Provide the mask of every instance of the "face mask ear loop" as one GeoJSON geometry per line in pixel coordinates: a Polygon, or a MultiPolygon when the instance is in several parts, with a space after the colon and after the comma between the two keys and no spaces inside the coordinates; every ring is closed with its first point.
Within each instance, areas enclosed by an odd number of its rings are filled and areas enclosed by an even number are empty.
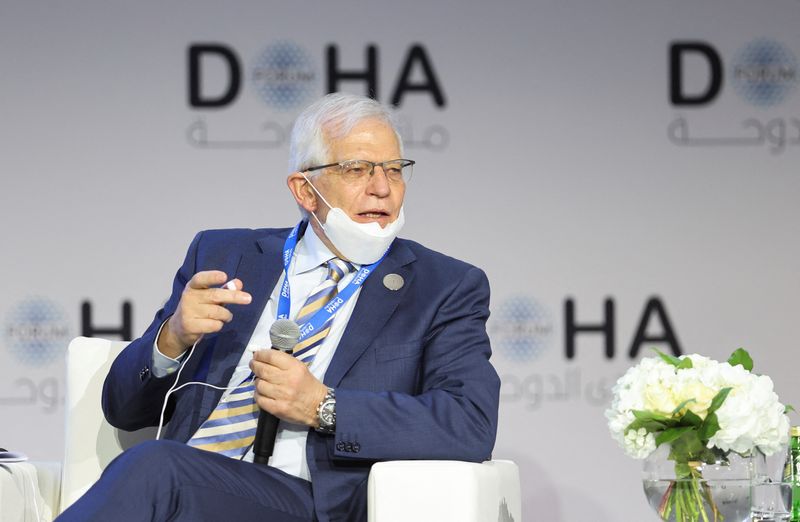
{"type": "MultiPolygon", "coordinates": [[[[314,186],[304,172],[301,172],[301,174],[314,191],[331,210],[333,208],[322,195],[314,186]]],[[[320,221],[315,212],[311,212],[312,215],[316,220],[321,227],[325,230],[324,224],[320,221]]]]}

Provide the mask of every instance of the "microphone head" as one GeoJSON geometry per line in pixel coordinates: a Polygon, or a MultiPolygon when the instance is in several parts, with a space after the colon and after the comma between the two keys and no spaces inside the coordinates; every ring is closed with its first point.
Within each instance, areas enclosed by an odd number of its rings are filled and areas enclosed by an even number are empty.
{"type": "Polygon", "coordinates": [[[291,352],[294,347],[297,343],[300,336],[300,329],[296,322],[288,319],[277,319],[272,325],[269,332],[271,342],[273,347],[285,352],[291,352]]]}

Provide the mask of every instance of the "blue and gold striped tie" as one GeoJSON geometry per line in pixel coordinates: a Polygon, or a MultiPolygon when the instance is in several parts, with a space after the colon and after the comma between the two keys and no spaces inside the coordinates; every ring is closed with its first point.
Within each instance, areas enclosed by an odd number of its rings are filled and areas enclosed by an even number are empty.
{"type": "MultiPolygon", "coordinates": [[[[313,290],[298,313],[295,322],[301,327],[309,321],[317,311],[333,299],[338,294],[338,283],[344,276],[355,269],[351,263],[335,258],[327,262],[328,276],[320,285],[313,290]]],[[[322,343],[329,332],[333,317],[332,315],[317,333],[305,339],[296,345],[293,350],[293,355],[307,365],[313,361],[322,343]]]]}
{"type": "MultiPolygon", "coordinates": [[[[259,413],[259,409],[254,399],[253,375],[251,373],[231,394],[224,398],[192,437],[186,444],[197,448],[222,454],[234,458],[241,458],[254,441],[259,413]]],[[[354,270],[353,265],[335,257],[327,263],[328,273],[327,278],[313,290],[298,313],[296,323],[301,326],[308,322],[315,313],[337,295],[339,282],[344,275],[354,270]]],[[[292,355],[309,365],[314,359],[322,343],[330,330],[332,316],[318,333],[304,340],[295,347],[292,355]]]]}
{"type": "Polygon", "coordinates": [[[201,449],[218,453],[234,458],[241,458],[255,439],[259,409],[254,400],[254,386],[252,372],[232,393],[219,403],[209,417],[186,444],[201,449]]]}

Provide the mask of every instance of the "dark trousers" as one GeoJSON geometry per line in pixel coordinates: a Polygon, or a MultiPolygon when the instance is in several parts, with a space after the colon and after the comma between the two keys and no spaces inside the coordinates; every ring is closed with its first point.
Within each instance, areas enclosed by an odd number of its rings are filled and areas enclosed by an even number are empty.
{"type": "Polygon", "coordinates": [[[57,522],[113,521],[117,522],[152,521],[184,521],[188,522],[245,520],[264,522],[309,522],[315,520],[312,492],[310,483],[271,467],[244,462],[190,447],[182,443],[162,440],[145,442],[126,451],[109,464],[98,482],[58,518],[57,522]]]}

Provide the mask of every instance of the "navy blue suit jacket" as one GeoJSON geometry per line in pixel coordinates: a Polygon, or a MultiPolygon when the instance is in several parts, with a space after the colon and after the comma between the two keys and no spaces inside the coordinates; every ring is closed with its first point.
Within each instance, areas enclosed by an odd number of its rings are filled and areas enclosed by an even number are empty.
{"type": "MultiPolygon", "coordinates": [[[[317,516],[321,521],[366,520],[366,485],[371,464],[380,460],[413,459],[453,459],[479,462],[490,458],[495,440],[498,414],[499,378],[489,362],[490,346],[484,325],[488,317],[489,284],[482,270],[428,249],[412,241],[396,239],[383,263],[367,279],[323,381],[337,392],[337,425],[335,437],[310,431],[306,448],[317,516]],[[399,274],[405,283],[398,291],[388,290],[383,283],[384,275],[399,274]]],[[[271,293],[282,273],[282,248],[290,229],[235,230],[203,231],[196,236],[174,280],[172,294],[142,337],[132,342],[116,359],[104,385],[103,409],[110,424],[128,430],[157,425],[165,394],[175,377],[155,378],[150,371],[153,343],[160,325],[174,312],[187,282],[198,270],[223,270],[229,278],[238,277],[254,300],[247,306],[230,306],[234,318],[219,333],[205,336],[183,370],[181,381],[199,380],[225,386],[250,338],[271,293]]],[[[167,411],[166,438],[187,441],[217,404],[222,391],[192,385],[171,395],[167,411]]]]}

